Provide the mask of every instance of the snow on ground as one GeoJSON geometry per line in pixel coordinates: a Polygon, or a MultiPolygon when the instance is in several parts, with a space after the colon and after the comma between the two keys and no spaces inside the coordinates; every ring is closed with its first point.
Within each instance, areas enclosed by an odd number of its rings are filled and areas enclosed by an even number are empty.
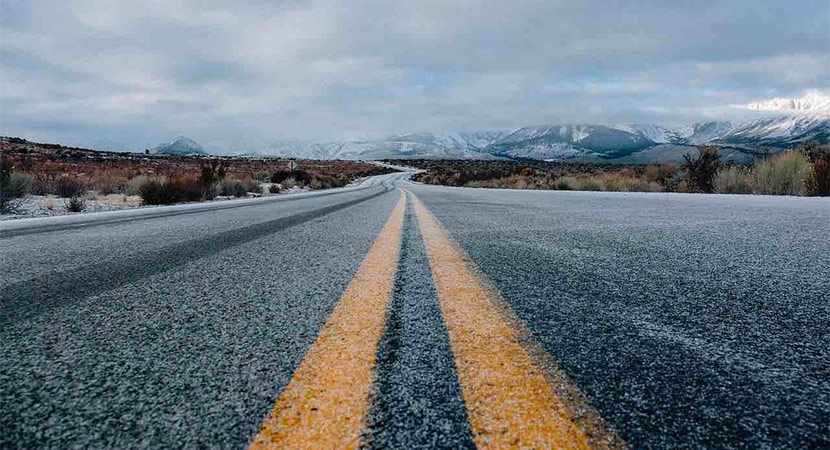
{"type": "MultiPolygon", "coordinates": [[[[5,214],[0,214],[0,221],[28,218],[36,218],[121,210],[128,209],[140,209],[162,207],[171,205],[142,205],[140,195],[129,196],[122,194],[110,194],[108,195],[87,195],[86,200],[86,206],[83,212],[75,213],[68,211],[67,206],[70,198],[63,198],[53,195],[29,195],[13,201],[13,209],[11,213],[5,214]]],[[[312,191],[308,188],[295,186],[289,189],[282,189],[279,194],[265,194],[251,193],[245,198],[295,194],[312,191]]],[[[219,196],[209,202],[236,200],[236,197],[219,196]]],[[[263,192],[267,192],[270,184],[265,182],[263,192]]]]}

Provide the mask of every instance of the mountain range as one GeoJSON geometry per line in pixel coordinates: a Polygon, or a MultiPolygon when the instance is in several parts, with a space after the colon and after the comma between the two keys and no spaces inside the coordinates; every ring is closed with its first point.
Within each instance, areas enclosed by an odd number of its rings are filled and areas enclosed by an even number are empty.
{"type": "MultiPolygon", "coordinates": [[[[799,98],[789,99],[779,98],[741,106],[748,110],[763,111],[766,117],[742,121],[717,121],[701,122],[679,127],[668,127],[650,124],[600,125],[594,124],[555,124],[523,127],[510,131],[491,131],[444,133],[413,133],[393,135],[378,139],[328,142],[324,143],[283,142],[243,155],[252,156],[275,156],[323,159],[505,159],[565,160],[579,162],[612,162],[629,163],[652,162],[678,162],[693,146],[708,145],[723,147],[724,158],[735,162],[751,162],[758,150],[773,151],[792,147],[813,140],[823,143],[830,141],[830,96],[814,92],[799,98]]],[[[192,149],[199,145],[181,136],[168,147],[192,149]]]]}

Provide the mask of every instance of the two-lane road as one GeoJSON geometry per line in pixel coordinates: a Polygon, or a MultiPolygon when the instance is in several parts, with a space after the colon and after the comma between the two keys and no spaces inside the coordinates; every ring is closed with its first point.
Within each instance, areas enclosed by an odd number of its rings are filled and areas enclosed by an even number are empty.
{"type": "Polygon", "coordinates": [[[375,178],[366,188],[276,202],[255,202],[241,206],[9,232],[0,236],[0,448],[346,448],[360,446],[375,448],[564,448],[828,448],[830,437],[830,202],[813,198],[482,190],[417,185],[397,174],[375,178]]]}

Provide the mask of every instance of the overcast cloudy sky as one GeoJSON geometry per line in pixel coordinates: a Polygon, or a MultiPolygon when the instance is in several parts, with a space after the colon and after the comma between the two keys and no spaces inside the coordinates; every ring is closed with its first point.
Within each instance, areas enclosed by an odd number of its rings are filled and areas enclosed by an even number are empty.
{"type": "Polygon", "coordinates": [[[728,118],[744,112],[727,106],[777,96],[790,96],[830,86],[830,2],[825,0],[649,1],[455,1],[451,0],[385,1],[199,1],[2,0],[0,47],[0,134],[95,148],[144,149],[183,133],[211,149],[243,149],[283,140],[360,138],[405,131],[455,131],[565,122],[673,124],[707,118],[728,118]]]}

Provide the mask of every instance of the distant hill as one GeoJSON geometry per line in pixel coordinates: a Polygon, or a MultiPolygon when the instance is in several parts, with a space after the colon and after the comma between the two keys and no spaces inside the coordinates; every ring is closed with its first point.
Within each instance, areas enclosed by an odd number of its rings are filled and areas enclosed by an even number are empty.
{"type": "Polygon", "coordinates": [[[182,156],[185,155],[206,155],[207,153],[201,145],[191,139],[184,136],[180,136],[168,143],[162,144],[152,149],[152,153],[161,154],[182,156]]]}

